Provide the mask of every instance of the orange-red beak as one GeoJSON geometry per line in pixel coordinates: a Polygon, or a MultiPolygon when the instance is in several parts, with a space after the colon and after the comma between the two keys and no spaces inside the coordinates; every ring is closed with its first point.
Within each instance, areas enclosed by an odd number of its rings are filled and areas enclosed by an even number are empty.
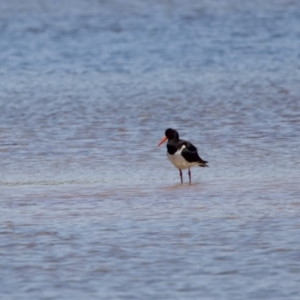
{"type": "Polygon", "coordinates": [[[160,141],[157,146],[157,147],[164,143],[167,139],[168,139],[165,135],[160,141]]]}

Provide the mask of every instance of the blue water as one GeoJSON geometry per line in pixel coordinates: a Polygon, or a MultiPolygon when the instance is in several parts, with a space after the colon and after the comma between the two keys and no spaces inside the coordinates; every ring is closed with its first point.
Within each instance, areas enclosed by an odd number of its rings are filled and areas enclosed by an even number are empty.
{"type": "Polygon", "coordinates": [[[0,299],[7,299],[279,299],[298,300],[300,296],[300,187],[299,183],[300,151],[300,8],[299,3],[285,0],[244,2],[232,0],[224,1],[94,1],[90,0],[30,1],[0,1],[0,203],[1,207],[0,222],[0,299]],[[184,184],[180,185],[179,173],[167,160],[165,146],[155,147],[168,127],[176,128],[182,137],[196,145],[202,158],[209,161],[209,168],[192,168],[192,186],[184,170],[184,184]]]}

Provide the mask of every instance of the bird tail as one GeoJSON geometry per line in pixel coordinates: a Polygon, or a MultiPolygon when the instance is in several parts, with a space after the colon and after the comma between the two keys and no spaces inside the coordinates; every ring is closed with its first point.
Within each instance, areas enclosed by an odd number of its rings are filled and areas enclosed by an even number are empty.
{"type": "Polygon", "coordinates": [[[198,162],[198,166],[201,167],[210,167],[206,164],[209,162],[202,160],[198,162]]]}

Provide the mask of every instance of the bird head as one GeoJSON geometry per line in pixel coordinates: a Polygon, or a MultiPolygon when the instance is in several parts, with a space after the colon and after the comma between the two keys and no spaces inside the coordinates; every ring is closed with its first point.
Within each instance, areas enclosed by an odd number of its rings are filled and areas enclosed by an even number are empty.
{"type": "Polygon", "coordinates": [[[175,129],[169,128],[165,131],[165,136],[161,139],[157,146],[159,146],[165,142],[166,140],[179,139],[179,135],[177,131],[175,129]]]}

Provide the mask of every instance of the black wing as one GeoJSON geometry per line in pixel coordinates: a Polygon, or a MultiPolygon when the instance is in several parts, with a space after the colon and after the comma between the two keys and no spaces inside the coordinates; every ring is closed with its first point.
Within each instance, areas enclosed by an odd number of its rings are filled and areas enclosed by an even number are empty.
{"type": "Polygon", "coordinates": [[[185,141],[181,144],[186,146],[185,147],[182,151],[181,154],[188,162],[197,162],[202,166],[206,166],[207,161],[202,160],[197,151],[197,148],[192,144],[189,142],[185,141]]]}
{"type": "Polygon", "coordinates": [[[194,152],[195,150],[197,153],[197,148],[191,143],[188,141],[183,141],[181,145],[185,145],[187,150],[194,152]]]}

